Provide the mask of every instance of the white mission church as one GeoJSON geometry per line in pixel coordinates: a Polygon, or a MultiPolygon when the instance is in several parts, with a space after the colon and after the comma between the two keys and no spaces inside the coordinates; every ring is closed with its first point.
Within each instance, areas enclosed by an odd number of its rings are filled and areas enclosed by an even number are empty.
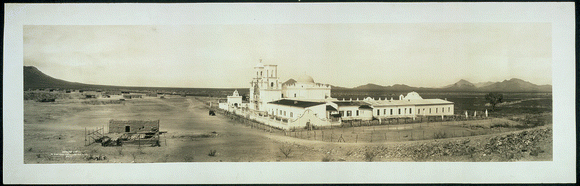
{"type": "Polygon", "coordinates": [[[340,125],[343,120],[367,120],[393,118],[414,118],[424,116],[445,116],[454,114],[454,103],[449,101],[438,99],[423,99],[417,92],[410,92],[406,96],[400,95],[398,100],[388,99],[376,99],[368,97],[362,100],[344,100],[340,100],[331,97],[331,86],[327,84],[316,83],[312,77],[305,75],[282,83],[278,78],[277,65],[263,64],[261,60],[254,68],[255,76],[250,83],[249,103],[244,103],[241,97],[236,90],[232,96],[227,96],[227,102],[219,104],[219,108],[225,110],[261,121],[265,124],[284,129],[299,128],[310,126],[319,126],[340,125]]]}

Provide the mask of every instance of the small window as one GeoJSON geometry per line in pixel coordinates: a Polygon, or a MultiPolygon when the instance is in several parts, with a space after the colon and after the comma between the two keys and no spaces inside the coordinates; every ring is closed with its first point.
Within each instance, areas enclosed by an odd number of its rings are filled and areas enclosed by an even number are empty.
{"type": "Polygon", "coordinates": [[[383,113],[384,113],[385,116],[386,114],[386,110],[385,108],[383,113]]]}
{"type": "Polygon", "coordinates": [[[413,109],[409,108],[409,114],[412,114],[412,110],[413,109]]]}
{"type": "Polygon", "coordinates": [[[293,117],[293,112],[290,112],[290,117],[293,117]]]}
{"type": "Polygon", "coordinates": [[[380,115],[380,110],[377,110],[377,115],[380,115]]]}
{"type": "Polygon", "coordinates": [[[286,111],[284,111],[284,116],[286,116],[286,111]]]}
{"type": "Polygon", "coordinates": [[[343,117],[344,115],[344,111],[339,111],[340,116],[343,117]]]}
{"type": "Polygon", "coordinates": [[[431,108],[429,108],[429,112],[431,115],[432,111],[431,108]]]}
{"type": "Polygon", "coordinates": [[[420,109],[419,110],[418,108],[417,113],[420,114],[420,109]]]}
{"type": "Polygon", "coordinates": [[[274,82],[271,82],[271,87],[274,87],[274,82]]]}
{"type": "Polygon", "coordinates": [[[438,113],[438,108],[436,108],[436,113],[438,113]]]}
{"type": "Polygon", "coordinates": [[[398,112],[398,114],[401,115],[401,109],[399,107],[398,112]]]}
{"type": "Polygon", "coordinates": [[[359,116],[359,110],[356,110],[356,116],[359,116]]]}
{"type": "Polygon", "coordinates": [[[125,126],[125,132],[130,132],[130,126],[125,126]]]}
{"type": "Polygon", "coordinates": [[[407,108],[404,109],[404,114],[407,114],[407,108]]]}
{"type": "Polygon", "coordinates": [[[393,109],[390,109],[390,115],[393,115],[393,109]]]}
{"type": "Polygon", "coordinates": [[[297,96],[295,92],[294,97],[296,97],[297,96]]]}
{"type": "Polygon", "coordinates": [[[450,107],[448,107],[448,112],[450,112],[450,107]]]}
{"type": "Polygon", "coordinates": [[[347,113],[347,117],[353,116],[352,115],[352,111],[348,110],[347,113]]]}

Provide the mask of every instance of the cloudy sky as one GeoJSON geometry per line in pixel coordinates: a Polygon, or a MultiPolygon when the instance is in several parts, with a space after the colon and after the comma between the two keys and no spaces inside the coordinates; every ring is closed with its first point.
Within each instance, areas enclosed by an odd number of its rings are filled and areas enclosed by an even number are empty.
{"type": "Polygon", "coordinates": [[[264,63],[278,65],[278,73],[282,81],[305,74],[312,76],[316,82],[348,87],[372,83],[383,85],[406,84],[411,86],[432,87],[444,86],[465,79],[473,83],[518,78],[537,84],[552,84],[552,32],[550,23],[387,23],[383,24],[252,24],[111,26],[23,26],[24,66],[33,66],[53,77],[69,81],[96,84],[132,86],[223,88],[230,87],[247,87],[253,75],[253,68],[262,58],[264,63]]]}

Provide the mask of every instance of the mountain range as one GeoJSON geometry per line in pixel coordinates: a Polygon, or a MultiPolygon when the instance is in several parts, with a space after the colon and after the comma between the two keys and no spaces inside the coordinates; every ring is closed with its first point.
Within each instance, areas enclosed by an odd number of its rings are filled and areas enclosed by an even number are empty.
{"type": "MultiPolygon", "coordinates": [[[[378,85],[370,83],[352,88],[348,88],[337,86],[332,86],[332,90],[348,90],[371,91],[439,91],[462,92],[552,92],[552,85],[538,85],[516,78],[511,79],[498,82],[490,82],[472,83],[466,80],[462,79],[455,83],[438,88],[414,87],[402,84],[397,84],[389,86],[378,85]]],[[[99,85],[79,83],[66,81],[54,78],[45,74],[33,66],[24,66],[23,72],[24,78],[24,90],[35,89],[53,88],[66,89],[108,89],[131,88],[146,88],[144,87],[129,87],[121,86],[99,85]]],[[[296,82],[294,79],[290,79],[283,84],[292,84],[296,82]]]]}
{"type": "Polygon", "coordinates": [[[373,84],[369,84],[358,86],[351,89],[358,90],[372,90],[376,91],[380,90],[389,91],[439,91],[462,92],[552,92],[552,85],[538,85],[516,78],[511,79],[498,82],[490,82],[472,83],[466,80],[462,79],[455,83],[445,86],[438,88],[414,87],[402,84],[397,84],[390,86],[385,86],[373,84]]]}

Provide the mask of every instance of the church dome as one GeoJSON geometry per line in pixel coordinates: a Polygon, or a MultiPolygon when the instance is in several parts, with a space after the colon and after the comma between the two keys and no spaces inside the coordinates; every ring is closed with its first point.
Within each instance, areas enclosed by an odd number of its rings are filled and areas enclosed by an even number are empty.
{"type": "Polygon", "coordinates": [[[404,98],[407,99],[414,100],[419,99],[423,99],[418,93],[413,91],[413,92],[408,93],[406,97],[404,98]]]}
{"type": "Polygon", "coordinates": [[[297,82],[302,83],[315,83],[312,77],[307,75],[303,75],[299,77],[296,80],[297,82]]]}

